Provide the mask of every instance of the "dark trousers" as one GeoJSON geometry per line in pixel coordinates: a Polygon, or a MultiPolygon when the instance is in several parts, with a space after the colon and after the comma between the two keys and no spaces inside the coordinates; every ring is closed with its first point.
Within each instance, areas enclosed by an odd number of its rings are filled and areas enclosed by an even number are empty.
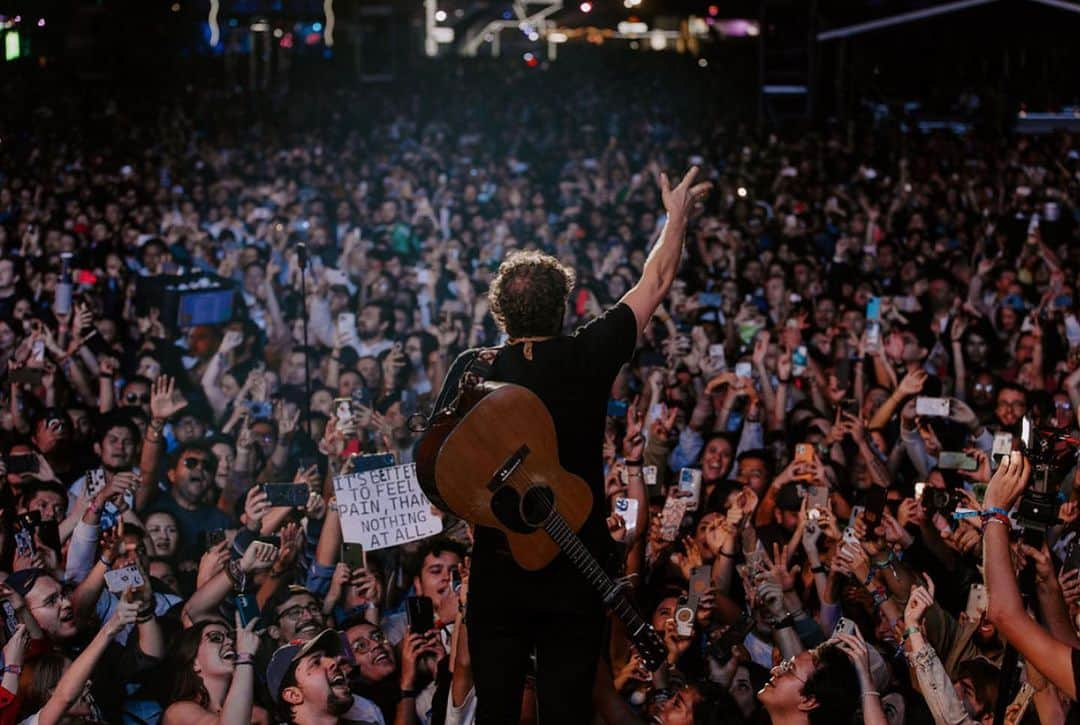
{"type": "Polygon", "coordinates": [[[558,612],[523,610],[513,606],[473,608],[471,603],[467,614],[468,638],[477,698],[476,722],[480,725],[515,725],[519,720],[525,679],[531,668],[529,658],[535,650],[537,657],[536,689],[540,725],[587,725],[592,722],[594,711],[592,695],[597,663],[604,642],[604,616],[599,606],[582,607],[582,611],[558,612]]]}

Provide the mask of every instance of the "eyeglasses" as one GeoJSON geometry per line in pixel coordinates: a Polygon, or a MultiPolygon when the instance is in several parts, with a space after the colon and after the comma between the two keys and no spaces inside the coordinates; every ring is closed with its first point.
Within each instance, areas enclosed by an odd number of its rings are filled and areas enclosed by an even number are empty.
{"type": "Polygon", "coordinates": [[[1026,411],[1027,407],[1026,401],[1019,400],[1021,401],[999,401],[996,406],[998,409],[1011,408],[1015,411],[1026,411]]]}
{"type": "Polygon", "coordinates": [[[1073,406],[1069,401],[1056,401],[1054,404],[1056,409],[1063,410],[1071,410],[1073,406]]]}
{"type": "Polygon", "coordinates": [[[136,393],[127,393],[124,398],[125,402],[130,405],[141,403],[150,403],[150,397],[149,393],[144,393],[140,394],[136,393]]]}
{"type": "Polygon", "coordinates": [[[994,389],[994,385],[990,383],[976,383],[974,386],[974,391],[978,392],[992,393],[994,389]]]}
{"type": "Polygon", "coordinates": [[[205,632],[204,637],[207,641],[213,644],[221,644],[227,641],[232,641],[232,636],[229,632],[223,631],[215,630],[213,631],[205,632]]]}
{"type": "Polygon", "coordinates": [[[182,460],[185,467],[191,470],[198,468],[200,468],[205,471],[209,471],[211,467],[210,461],[202,458],[191,457],[187,457],[182,460]]]}
{"type": "Polygon", "coordinates": [[[68,593],[63,591],[58,591],[49,596],[39,605],[30,607],[30,609],[49,608],[56,608],[64,601],[70,601],[68,593]]]}
{"type": "Polygon", "coordinates": [[[774,676],[785,676],[790,675],[804,685],[806,684],[806,680],[795,674],[795,658],[787,658],[774,667],[772,671],[774,676]]]}
{"type": "Polygon", "coordinates": [[[387,637],[382,631],[375,629],[368,638],[362,636],[358,638],[351,643],[351,647],[356,654],[362,655],[387,642],[387,637]]]}
{"type": "Polygon", "coordinates": [[[322,611],[321,606],[314,602],[307,605],[297,605],[283,611],[279,615],[279,619],[298,620],[304,611],[313,617],[321,616],[322,611]]]}

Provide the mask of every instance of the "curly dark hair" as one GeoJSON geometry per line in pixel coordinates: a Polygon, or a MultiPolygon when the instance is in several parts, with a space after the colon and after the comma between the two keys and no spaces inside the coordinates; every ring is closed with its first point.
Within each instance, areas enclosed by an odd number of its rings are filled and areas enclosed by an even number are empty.
{"type": "Polygon", "coordinates": [[[553,335],[560,333],[567,300],[575,282],[574,272],[552,256],[533,251],[512,252],[501,264],[489,290],[489,302],[492,313],[500,328],[511,338],[553,335]]]}

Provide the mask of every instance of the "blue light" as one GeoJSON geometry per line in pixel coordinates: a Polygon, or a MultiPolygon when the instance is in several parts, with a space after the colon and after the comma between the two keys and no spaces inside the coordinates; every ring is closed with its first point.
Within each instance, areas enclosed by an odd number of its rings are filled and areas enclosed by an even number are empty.
{"type": "Polygon", "coordinates": [[[319,22],[315,22],[312,27],[315,32],[321,32],[323,28],[323,25],[319,22]]]}
{"type": "Polygon", "coordinates": [[[507,10],[503,12],[502,16],[504,20],[508,20],[512,19],[513,15],[512,11],[511,10],[507,10]]]}

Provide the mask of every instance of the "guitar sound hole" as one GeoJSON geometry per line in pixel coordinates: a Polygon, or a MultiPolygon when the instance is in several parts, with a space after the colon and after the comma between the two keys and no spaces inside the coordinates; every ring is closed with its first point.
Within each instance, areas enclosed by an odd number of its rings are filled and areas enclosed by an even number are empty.
{"type": "Polygon", "coordinates": [[[541,528],[553,509],[554,495],[548,486],[532,486],[524,494],[521,501],[521,517],[528,525],[541,528]]]}

